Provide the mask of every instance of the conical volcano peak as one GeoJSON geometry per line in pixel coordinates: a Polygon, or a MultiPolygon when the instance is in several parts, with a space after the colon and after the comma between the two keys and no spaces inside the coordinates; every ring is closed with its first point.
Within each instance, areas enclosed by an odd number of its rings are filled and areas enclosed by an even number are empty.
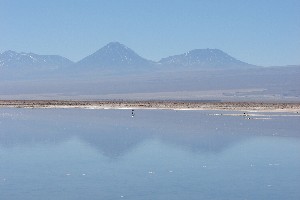
{"type": "Polygon", "coordinates": [[[118,42],[111,42],[109,43],[100,49],[96,52],[94,53],[99,55],[114,56],[115,58],[119,57],[121,59],[125,59],[130,57],[137,56],[137,54],[132,50],[126,46],[118,42]]]}
{"type": "Polygon", "coordinates": [[[126,46],[118,42],[111,42],[106,45],[94,53],[89,56],[86,57],[77,63],[77,65],[82,66],[89,68],[92,67],[118,70],[123,69],[130,68],[134,69],[135,67],[138,68],[142,68],[147,67],[154,64],[153,63],[153,62],[145,59],[141,57],[136,53],[132,50],[126,46]]]}
{"type": "Polygon", "coordinates": [[[111,42],[109,43],[105,46],[103,48],[117,49],[119,48],[130,49],[128,47],[123,44],[122,44],[119,42],[111,42]]]}

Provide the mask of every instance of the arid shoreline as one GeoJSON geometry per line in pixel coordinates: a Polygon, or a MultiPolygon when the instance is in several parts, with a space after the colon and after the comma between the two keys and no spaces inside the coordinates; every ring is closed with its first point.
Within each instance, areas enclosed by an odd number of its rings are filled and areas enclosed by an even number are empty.
{"type": "Polygon", "coordinates": [[[94,109],[159,109],[182,110],[220,110],[237,111],[278,112],[300,112],[300,103],[270,103],[248,102],[202,102],[180,101],[113,101],[115,100],[107,101],[72,101],[50,100],[0,100],[0,107],[5,108],[3,107],[24,108],[71,108],[94,109]]]}

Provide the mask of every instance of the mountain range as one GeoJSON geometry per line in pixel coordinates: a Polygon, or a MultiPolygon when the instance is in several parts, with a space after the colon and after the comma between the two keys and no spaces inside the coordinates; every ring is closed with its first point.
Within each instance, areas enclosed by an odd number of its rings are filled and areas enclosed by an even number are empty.
{"type": "Polygon", "coordinates": [[[157,62],[146,59],[140,56],[132,50],[119,42],[111,42],[94,53],[75,63],[68,59],[57,55],[39,55],[32,53],[19,53],[12,51],[6,51],[0,54],[0,69],[14,69],[21,70],[28,69],[43,70],[41,69],[50,70],[55,70],[63,68],[68,68],[72,70],[92,70],[115,71],[119,72],[140,70],[159,69],[164,69],[168,70],[177,69],[235,69],[256,67],[256,66],[240,61],[218,49],[196,49],[180,55],[176,55],[163,58],[157,62]]]}
{"type": "Polygon", "coordinates": [[[300,66],[268,67],[260,67],[240,61],[218,49],[197,49],[178,55],[163,58],[157,62],[143,58],[126,46],[117,42],[112,42],[90,55],[77,62],[73,62],[66,58],[56,55],[39,55],[32,53],[19,53],[12,51],[0,52],[0,99],[83,99],[87,100],[98,99],[157,99],[168,100],[172,99],[183,100],[211,100],[244,101],[258,100],[271,101],[299,101],[300,97],[300,66]]]}

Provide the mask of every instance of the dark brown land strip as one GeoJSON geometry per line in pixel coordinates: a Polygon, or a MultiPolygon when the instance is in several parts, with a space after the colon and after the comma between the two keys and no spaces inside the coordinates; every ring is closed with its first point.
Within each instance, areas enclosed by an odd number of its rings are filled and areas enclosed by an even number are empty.
{"type": "Polygon", "coordinates": [[[81,101],[41,100],[0,100],[0,107],[7,107],[30,108],[87,108],[102,109],[106,108],[115,109],[121,108],[128,109],[132,108],[139,109],[179,109],[202,110],[242,110],[265,111],[291,111],[300,112],[300,103],[270,103],[248,102],[201,102],[179,101],[113,101],[115,100],[107,101],[81,101]]]}

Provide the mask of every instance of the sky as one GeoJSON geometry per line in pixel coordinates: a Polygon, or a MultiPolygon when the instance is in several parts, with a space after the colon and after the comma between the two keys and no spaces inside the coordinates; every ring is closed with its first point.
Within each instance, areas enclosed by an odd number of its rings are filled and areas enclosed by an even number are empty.
{"type": "Polygon", "coordinates": [[[62,0],[0,0],[0,53],[10,49],[19,52],[30,52],[47,55],[61,55],[74,61],[78,61],[86,56],[91,54],[111,41],[117,41],[127,46],[143,57],[157,61],[164,57],[180,54],[194,49],[209,48],[215,48],[220,49],[232,56],[247,63],[265,66],[271,66],[300,64],[300,0],[164,0],[62,0]]]}

